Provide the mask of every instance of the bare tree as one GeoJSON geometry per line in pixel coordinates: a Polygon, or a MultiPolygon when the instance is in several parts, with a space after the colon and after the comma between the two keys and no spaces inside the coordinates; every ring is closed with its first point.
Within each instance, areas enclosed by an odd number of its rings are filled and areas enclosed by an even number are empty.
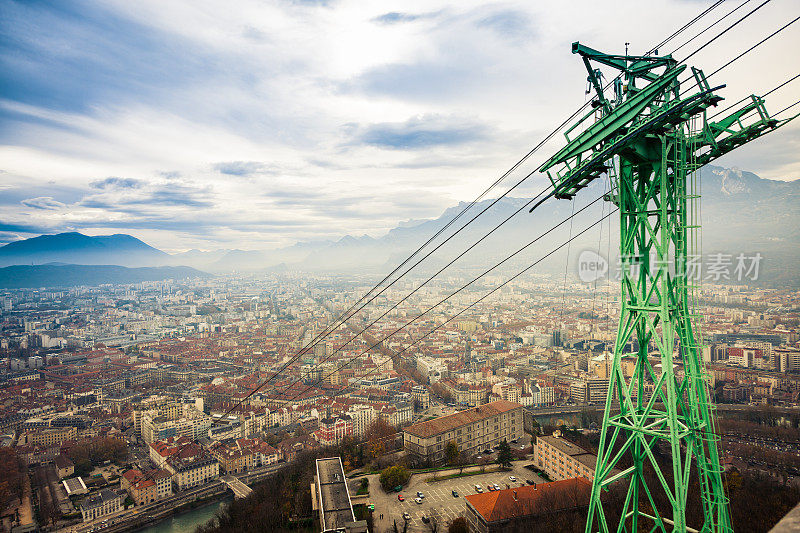
{"type": "Polygon", "coordinates": [[[435,533],[439,530],[441,519],[440,514],[438,508],[433,507],[435,508],[431,508],[428,517],[429,519],[428,526],[431,532],[431,533],[435,533]]]}

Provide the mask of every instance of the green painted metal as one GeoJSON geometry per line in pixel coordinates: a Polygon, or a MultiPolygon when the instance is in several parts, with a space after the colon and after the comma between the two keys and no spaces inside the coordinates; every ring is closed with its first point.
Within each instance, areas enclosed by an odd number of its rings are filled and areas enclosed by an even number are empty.
{"type": "Polygon", "coordinates": [[[597,97],[592,110],[566,131],[567,144],[538,169],[550,176],[556,198],[571,198],[592,180],[607,176],[612,188],[606,198],[618,206],[620,215],[621,297],[622,305],[586,528],[587,533],[597,531],[732,531],[717,447],[718,434],[702,357],[702,338],[697,310],[698,287],[691,270],[690,259],[700,252],[700,237],[698,168],[725,153],[779,127],[795,117],[781,121],[769,117],[762,98],[753,96],[750,102],[714,123],[706,119],[706,110],[722,100],[698,69],[692,68],[696,91],[682,98],[678,76],[685,69],[669,56],[610,56],[574,42],[572,52],[582,56],[597,97]],[[620,522],[608,524],[602,494],[613,484],[627,484],[620,522]],[[704,520],[702,524],[685,524],[689,485],[699,481],[704,520]],[[615,81],[615,100],[607,101],[600,87],[600,74],[593,62],[619,70],[625,82],[615,81]],[[653,453],[656,446],[672,455],[671,468],[663,472],[653,453]],[[655,491],[659,491],[669,504],[668,508],[657,508],[655,491]],[[634,357],[633,370],[626,376],[623,360],[634,357]],[[632,354],[622,352],[634,340],[636,348],[632,354]]]}

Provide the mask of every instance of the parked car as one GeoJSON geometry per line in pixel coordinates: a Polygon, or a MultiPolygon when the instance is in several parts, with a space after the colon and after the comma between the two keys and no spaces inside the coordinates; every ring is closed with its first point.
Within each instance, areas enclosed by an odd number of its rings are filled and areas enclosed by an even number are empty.
{"type": "Polygon", "coordinates": [[[487,487],[488,491],[492,492],[492,491],[496,490],[494,486],[492,484],[488,484],[487,487]]]}
{"type": "Polygon", "coordinates": [[[425,497],[423,492],[419,491],[417,493],[417,497],[419,498],[423,498],[425,497]]]}
{"type": "Polygon", "coordinates": [[[459,497],[459,494],[457,490],[452,490],[452,493],[453,497],[459,497]]]}
{"type": "Polygon", "coordinates": [[[516,477],[512,475],[513,476],[509,476],[509,480],[516,483],[517,479],[516,477]]]}
{"type": "Polygon", "coordinates": [[[421,518],[422,522],[427,524],[428,522],[429,524],[430,520],[427,516],[422,516],[421,518]]]}
{"type": "Polygon", "coordinates": [[[476,492],[481,493],[483,492],[483,490],[480,484],[476,484],[475,487],[476,492]]]}
{"type": "Polygon", "coordinates": [[[398,494],[397,499],[398,497],[398,500],[402,502],[403,500],[404,502],[404,498],[402,494],[398,494]]]}
{"type": "Polygon", "coordinates": [[[404,512],[403,515],[404,520],[409,521],[411,520],[411,516],[408,512],[404,512]]]}
{"type": "Polygon", "coordinates": [[[415,502],[418,504],[422,504],[422,499],[420,497],[416,497],[418,498],[415,498],[415,502]]]}
{"type": "Polygon", "coordinates": [[[500,489],[499,485],[495,483],[493,486],[494,488],[494,490],[500,490],[500,489]]]}

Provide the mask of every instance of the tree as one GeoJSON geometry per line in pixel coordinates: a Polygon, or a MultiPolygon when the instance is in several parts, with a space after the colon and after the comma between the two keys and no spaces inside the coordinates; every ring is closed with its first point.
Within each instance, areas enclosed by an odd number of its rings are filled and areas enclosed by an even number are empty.
{"type": "Polygon", "coordinates": [[[448,441],[445,447],[445,458],[447,465],[452,466],[456,466],[460,452],[458,446],[455,441],[450,440],[452,441],[448,441]]]}
{"type": "Polygon", "coordinates": [[[106,437],[97,437],[99,438],[86,439],[75,444],[69,451],[68,455],[75,465],[76,474],[84,475],[92,470],[92,465],[98,465],[107,460],[120,464],[124,462],[128,456],[128,450],[127,445],[124,440],[118,438],[106,437]]]}
{"type": "Polygon", "coordinates": [[[441,520],[439,515],[439,511],[437,507],[432,507],[429,511],[428,516],[429,520],[428,525],[429,530],[430,529],[431,533],[436,533],[439,531],[439,527],[441,520]]]}
{"type": "Polygon", "coordinates": [[[511,448],[509,444],[505,438],[498,446],[498,449],[496,462],[503,468],[511,468],[512,453],[511,448]]]}
{"type": "Polygon", "coordinates": [[[448,529],[448,533],[468,533],[468,528],[465,517],[461,516],[462,517],[458,517],[452,521],[448,529]]]}
{"type": "Polygon", "coordinates": [[[385,420],[379,418],[367,427],[364,436],[365,443],[362,447],[365,453],[365,460],[370,461],[378,458],[394,448],[394,443],[392,437],[398,432],[395,428],[388,424],[385,420]]]}
{"type": "Polygon", "coordinates": [[[21,498],[23,494],[23,481],[22,476],[25,469],[22,462],[12,448],[5,447],[0,449],[0,508],[5,508],[9,501],[14,498],[21,498]]]}
{"type": "Polygon", "coordinates": [[[391,466],[383,470],[380,475],[380,483],[384,490],[388,492],[394,489],[395,487],[404,485],[410,477],[410,473],[404,466],[394,465],[396,466],[391,466]]]}
{"type": "Polygon", "coordinates": [[[432,387],[433,392],[444,400],[445,402],[450,403],[454,402],[454,399],[452,395],[444,386],[439,383],[435,383],[432,387]]]}

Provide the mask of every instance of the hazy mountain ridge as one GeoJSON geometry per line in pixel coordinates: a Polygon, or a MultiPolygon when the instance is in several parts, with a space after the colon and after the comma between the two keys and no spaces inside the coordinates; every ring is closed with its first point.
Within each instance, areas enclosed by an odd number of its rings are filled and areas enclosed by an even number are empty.
{"type": "Polygon", "coordinates": [[[44,235],[10,243],[0,247],[0,266],[6,266],[24,264],[43,264],[57,262],[76,264],[117,264],[131,267],[161,265],[170,259],[169,254],[157,249],[130,235],[120,234],[92,237],[75,232],[70,232],[51,235],[44,235]]]}
{"type": "MultiPolygon", "coordinates": [[[[275,267],[317,271],[392,268],[460,213],[469,203],[463,202],[447,209],[438,218],[400,223],[381,237],[347,235],[335,241],[325,240],[299,243],[275,250],[253,250],[223,249],[212,251],[192,250],[170,256],[128,235],[89,237],[75,233],[43,236],[0,247],[0,265],[41,263],[57,261],[86,264],[120,264],[124,266],[161,265],[186,265],[213,272],[236,270],[261,270],[275,267]]],[[[707,165],[701,172],[704,252],[765,253],[772,261],[791,262],[800,257],[800,235],[789,228],[800,227],[800,180],[784,181],[762,179],[750,172],[707,165]]],[[[567,218],[573,210],[572,202],[564,200],[549,200],[530,215],[526,207],[466,257],[458,265],[469,267],[487,266],[493,260],[506,255],[551,226],[567,218]]],[[[426,264],[429,269],[442,264],[459,253],[527,203],[531,199],[508,197],[500,201],[439,250],[426,264]]],[[[550,236],[542,239],[533,250],[548,250],[564,242],[571,228],[575,235],[608,212],[609,205],[597,202],[550,236]]],[[[603,194],[605,185],[602,180],[595,180],[575,199],[575,212],[603,194]]],[[[439,243],[495,200],[489,199],[477,203],[434,242],[439,243]]],[[[594,227],[569,245],[574,249],[597,248],[600,228],[594,227]]]]}
{"type": "Polygon", "coordinates": [[[52,287],[91,286],[106,284],[131,284],[149,281],[159,281],[167,279],[181,279],[199,277],[206,277],[210,275],[190,267],[170,267],[172,266],[130,268],[117,265],[94,265],[46,264],[44,265],[18,265],[0,268],[0,288],[8,289],[52,287]]]}

